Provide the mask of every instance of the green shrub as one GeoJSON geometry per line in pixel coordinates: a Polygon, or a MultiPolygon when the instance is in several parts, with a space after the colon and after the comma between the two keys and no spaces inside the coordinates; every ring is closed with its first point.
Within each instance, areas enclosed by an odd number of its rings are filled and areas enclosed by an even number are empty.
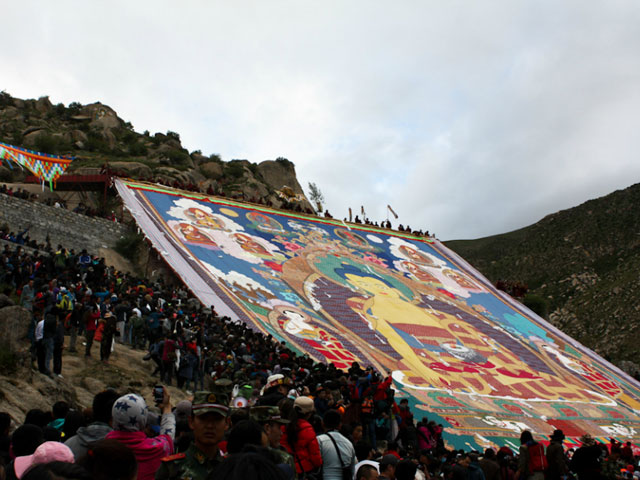
{"type": "Polygon", "coordinates": [[[143,244],[144,236],[136,232],[132,232],[118,240],[115,246],[115,250],[120,254],[131,262],[135,262],[139,250],[143,244]]]}
{"type": "Polygon", "coordinates": [[[169,138],[177,141],[180,142],[180,136],[178,133],[171,131],[167,131],[166,136],[169,138]]]}
{"type": "Polygon", "coordinates": [[[232,179],[238,179],[244,177],[244,168],[242,163],[235,161],[231,161],[225,165],[224,171],[224,175],[229,177],[232,179]]]}
{"type": "Polygon", "coordinates": [[[9,94],[4,90],[0,92],[0,107],[9,106],[9,105],[13,105],[13,99],[10,94],[9,94]]]}
{"type": "Polygon", "coordinates": [[[133,156],[146,156],[148,152],[148,151],[147,147],[142,143],[138,142],[129,147],[129,153],[133,156]]]}
{"type": "Polygon", "coordinates": [[[127,145],[131,145],[137,143],[138,139],[138,135],[134,132],[130,130],[124,129],[120,129],[117,133],[117,138],[127,145]]]}
{"type": "Polygon", "coordinates": [[[181,166],[179,165],[184,165],[188,163],[190,159],[190,157],[187,151],[174,149],[166,152],[167,157],[171,160],[172,165],[181,166]]]}
{"type": "Polygon", "coordinates": [[[88,130],[87,135],[88,139],[85,145],[85,149],[94,152],[111,153],[108,142],[97,132],[94,130],[88,130]]]}
{"type": "Polygon", "coordinates": [[[548,302],[542,297],[538,295],[532,294],[527,294],[523,299],[523,304],[542,318],[546,318],[548,313],[548,302]]]}
{"type": "Polygon", "coordinates": [[[58,103],[53,107],[52,111],[52,115],[58,117],[62,117],[66,116],[66,112],[67,110],[63,103],[58,103]]]}
{"type": "Polygon", "coordinates": [[[283,166],[287,168],[289,168],[293,167],[293,163],[287,159],[283,157],[278,157],[275,161],[283,166]]]}
{"type": "Polygon", "coordinates": [[[70,143],[60,136],[54,136],[48,133],[42,133],[36,137],[34,144],[35,149],[40,152],[51,154],[63,153],[71,149],[70,143]]]}

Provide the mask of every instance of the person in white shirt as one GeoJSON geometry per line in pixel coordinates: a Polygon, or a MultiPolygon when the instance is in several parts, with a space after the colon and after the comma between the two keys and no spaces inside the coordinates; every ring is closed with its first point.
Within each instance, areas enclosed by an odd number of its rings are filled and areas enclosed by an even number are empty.
{"type": "Polygon", "coordinates": [[[40,373],[46,373],[45,360],[45,347],[43,342],[44,328],[44,317],[37,322],[34,335],[35,341],[36,356],[37,360],[38,369],[40,373]]]}
{"type": "Polygon", "coordinates": [[[343,436],[339,431],[341,424],[341,415],[337,410],[330,409],[324,415],[323,422],[325,433],[317,436],[318,441],[323,462],[323,480],[344,480],[347,478],[351,479],[354,474],[354,467],[357,461],[354,447],[350,440],[343,436]]]}

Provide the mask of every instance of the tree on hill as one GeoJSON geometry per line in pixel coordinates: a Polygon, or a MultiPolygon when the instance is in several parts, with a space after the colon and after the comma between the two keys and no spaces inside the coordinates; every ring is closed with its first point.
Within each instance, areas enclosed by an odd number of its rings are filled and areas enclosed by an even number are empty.
{"type": "Polygon", "coordinates": [[[315,203],[319,212],[322,212],[323,209],[322,206],[324,199],[323,195],[318,186],[313,182],[308,182],[309,193],[310,191],[309,197],[312,203],[315,203]]]}

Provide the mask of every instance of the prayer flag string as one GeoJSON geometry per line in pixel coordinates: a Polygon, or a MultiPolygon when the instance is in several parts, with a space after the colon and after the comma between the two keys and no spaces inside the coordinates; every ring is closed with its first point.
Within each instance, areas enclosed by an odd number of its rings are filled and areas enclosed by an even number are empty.
{"type": "Polygon", "coordinates": [[[46,154],[17,147],[0,142],[0,159],[5,160],[11,169],[13,169],[11,163],[13,162],[22,167],[26,168],[43,182],[48,182],[50,190],[52,190],[57,180],[65,171],[74,158],[46,154]]]}

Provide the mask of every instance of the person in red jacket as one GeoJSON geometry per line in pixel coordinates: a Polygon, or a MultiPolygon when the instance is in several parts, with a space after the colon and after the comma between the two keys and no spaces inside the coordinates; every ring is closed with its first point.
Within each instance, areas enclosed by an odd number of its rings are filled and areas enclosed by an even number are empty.
{"type": "Polygon", "coordinates": [[[91,348],[93,343],[94,337],[97,327],[96,321],[100,318],[100,314],[99,309],[93,305],[88,308],[84,315],[85,325],[85,336],[86,342],[85,357],[91,357],[91,348]]]}
{"type": "Polygon", "coordinates": [[[281,444],[294,458],[297,473],[299,474],[318,471],[323,462],[315,432],[308,420],[314,415],[314,402],[310,397],[302,396],[296,399],[289,419],[290,423],[286,427],[281,438],[281,444]]]}
{"type": "Polygon", "coordinates": [[[373,398],[374,402],[387,400],[388,396],[388,391],[391,387],[392,383],[392,378],[389,371],[387,377],[383,381],[379,382],[372,383],[372,386],[375,386],[375,392],[373,398]]]}

